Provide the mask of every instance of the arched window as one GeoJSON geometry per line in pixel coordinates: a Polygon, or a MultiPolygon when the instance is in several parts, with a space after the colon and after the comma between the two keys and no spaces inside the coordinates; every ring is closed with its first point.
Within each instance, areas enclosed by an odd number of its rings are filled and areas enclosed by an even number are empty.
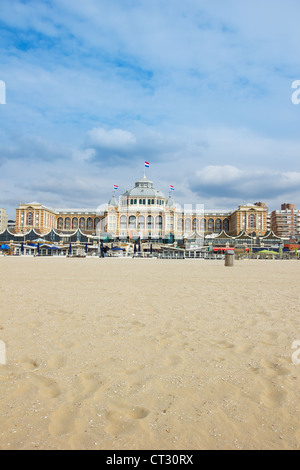
{"type": "Polygon", "coordinates": [[[255,216],[254,214],[250,214],[248,220],[250,229],[251,228],[255,228],[255,216]]]}
{"type": "Polygon", "coordinates": [[[222,224],[221,219],[217,218],[215,222],[215,232],[220,233],[222,229],[222,224]]]}
{"type": "Polygon", "coordinates": [[[98,223],[99,225],[100,220],[99,216],[98,218],[97,216],[94,221],[94,229],[96,230],[98,223]]]}
{"type": "Polygon", "coordinates": [[[206,230],[206,221],[203,217],[200,222],[200,230],[201,232],[205,232],[206,230]]]}
{"type": "Polygon", "coordinates": [[[182,232],[183,230],[183,219],[181,218],[180,217],[177,221],[177,230],[182,232]]]}
{"type": "Polygon", "coordinates": [[[62,230],[63,230],[63,218],[61,217],[60,216],[57,220],[57,229],[62,230]]]}
{"type": "Polygon", "coordinates": [[[123,214],[120,218],[120,229],[124,229],[123,230],[127,228],[127,217],[124,215],[123,214]]]}
{"type": "Polygon", "coordinates": [[[151,216],[149,215],[147,219],[148,230],[150,230],[154,228],[154,221],[153,216],[151,216]]]}
{"type": "Polygon", "coordinates": [[[162,229],[162,224],[163,226],[162,220],[162,216],[158,215],[160,216],[157,216],[155,220],[156,228],[160,230],[162,229]]]}
{"type": "Polygon", "coordinates": [[[93,219],[89,217],[87,220],[87,230],[93,230],[93,219]]]}
{"type": "Polygon", "coordinates": [[[199,220],[196,218],[194,218],[192,223],[192,227],[193,231],[198,231],[199,229],[199,220]]]}
{"type": "Polygon", "coordinates": [[[72,229],[77,229],[78,227],[78,220],[77,218],[73,218],[72,221],[72,229]]]}
{"type": "Polygon", "coordinates": [[[82,216],[82,218],[80,218],[79,223],[79,227],[81,230],[85,230],[85,220],[82,216]]]}
{"type": "Polygon", "coordinates": [[[261,230],[262,228],[262,214],[258,214],[258,229],[261,230]]]}
{"type": "Polygon", "coordinates": [[[32,226],[33,224],[33,214],[32,212],[28,212],[27,215],[27,224],[28,226],[32,226]]]}
{"type": "Polygon", "coordinates": [[[191,230],[191,218],[190,220],[189,218],[185,220],[185,232],[190,232],[191,230]]]}
{"type": "Polygon", "coordinates": [[[136,217],[134,216],[130,216],[129,219],[129,228],[131,229],[135,229],[136,227],[136,217]]]}
{"type": "Polygon", "coordinates": [[[214,220],[210,218],[208,221],[208,232],[213,232],[214,230],[214,220]]]}
{"type": "Polygon", "coordinates": [[[68,216],[67,218],[66,216],[64,224],[66,230],[70,230],[71,228],[71,220],[68,216]]]}
{"type": "Polygon", "coordinates": [[[228,219],[224,219],[223,222],[223,230],[226,232],[230,231],[229,230],[229,221],[228,219]]]}
{"type": "Polygon", "coordinates": [[[141,215],[138,218],[138,229],[140,230],[144,230],[145,228],[145,217],[141,215]]]}

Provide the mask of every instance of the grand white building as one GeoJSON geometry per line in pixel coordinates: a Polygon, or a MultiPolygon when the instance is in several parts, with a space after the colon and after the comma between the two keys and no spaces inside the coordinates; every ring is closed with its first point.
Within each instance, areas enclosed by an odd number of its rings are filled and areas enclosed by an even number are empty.
{"type": "Polygon", "coordinates": [[[236,210],[205,210],[204,206],[200,204],[181,206],[174,201],[170,191],[168,197],[160,190],[155,188],[154,183],[146,178],[145,173],[142,178],[135,183],[134,187],[126,191],[117,198],[115,189],[109,202],[94,209],[51,209],[38,202],[22,204],[16,209],[16,233],[24,233],[33,228],[41,234],[47,233],[52,229],[61,234],[73,232],[79,230],[92,236],[108,235],[114,238],[125,239],[154,239],[171,236],[176,239],[185,238],[196,231],[204,235],[225,233],[231,236],[237,236],[242,233],[258,236],[264,236],[267,231],[267,223],[268,209],[263,202],[238,206],[236,210]]]}

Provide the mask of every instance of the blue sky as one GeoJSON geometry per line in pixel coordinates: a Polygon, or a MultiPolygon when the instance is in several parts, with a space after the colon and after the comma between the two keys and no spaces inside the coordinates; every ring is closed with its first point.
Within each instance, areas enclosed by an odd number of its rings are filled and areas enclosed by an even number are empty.
{"type": "Polygon", "coordinates": [[[299,45],[300,41],[300,3],[296,0],[251,0],[185,0],[86,0],[82,2],[74,0],[1,0],[0,23],[0,79],[6,83],[6,104],[0,106],[0,205],[6,208],[13,219],[18,202],[39,201],[51,207],[95,208],[110,198],[113,185],[118,184],[121,193],[132,186],[143,174],[145,159],[151,163],[146,175],[167,195],[170,183],[175,186],[174,199],[182,204],[204,204],[207,209],[231,209],[242,203],[264,201],[272,209],[279,208],[282,202],[294,202],[300,209],[300,106],[292,103],[292,82],[300,79],[299,45]]]}

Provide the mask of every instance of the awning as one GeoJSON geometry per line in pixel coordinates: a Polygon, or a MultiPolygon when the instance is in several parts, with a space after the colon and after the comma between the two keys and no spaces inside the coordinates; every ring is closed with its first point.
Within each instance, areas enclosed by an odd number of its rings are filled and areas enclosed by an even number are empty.
{"type": "Polygon", "coordinates": [[[44,244],[40,247],[42,248],[53,249],[59,250],[62,248],[59,246],[44,244]]]}
{"type": "Polygon", "coordinates": [[[234,251],[234,248],[226,247],[214,247],[213,251],[226,251],[224,250],[234,251]]]}

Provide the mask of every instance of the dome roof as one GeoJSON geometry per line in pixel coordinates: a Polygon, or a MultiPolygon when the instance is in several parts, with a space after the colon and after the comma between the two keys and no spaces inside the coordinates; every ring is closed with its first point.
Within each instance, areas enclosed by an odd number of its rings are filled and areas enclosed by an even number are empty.
{"type": "Polygon", "coordinates": [[[118,202],[114,194],[108,204],[109,206],[118,207],[118,202]]]}
{"type": "Polygon", "coordinates": [[[170,194],[169,197],[166,204],[167,204],[168,207],[174,207],[175,205],[175,204],[170,194]]]}
{"type": "Polygon", "coordinates": [[[125,196],[138,198],[139,197],[149,198],[147,197],[156,198],[161,198],[165,199],[165,195],[159,190],[156,190],[153,186],[153,182],[147,180],[145,176],[143,176],[143,178],[135,183],[135,187],[123,194],[125,196]]]}

